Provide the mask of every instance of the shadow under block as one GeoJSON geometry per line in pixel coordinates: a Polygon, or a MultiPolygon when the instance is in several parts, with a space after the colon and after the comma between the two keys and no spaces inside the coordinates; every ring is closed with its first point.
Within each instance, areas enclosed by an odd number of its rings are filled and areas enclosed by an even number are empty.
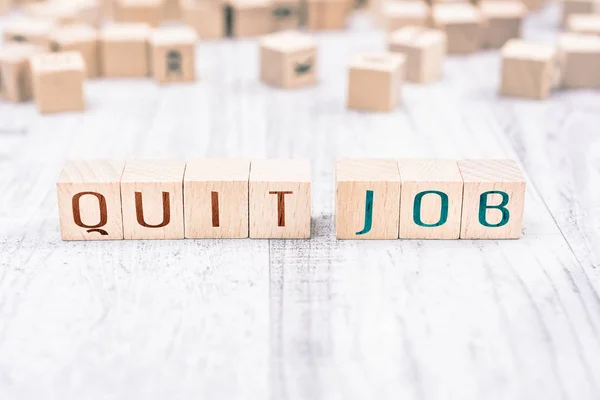
{"type": "Polygon", "coordinates": [[[249,233],[251,238],[299,239],[310,238],[311,230],[311,170],[308,160],[282,159],[273,159],[269,160],[252,160],[249,185],[249,233]]]}
{"type": "Polygon", "coordinates": [[[249,211],[248,200],[250,165],[249,160],[235,159],[204,159],[187,162],[184,180],[185,238],[247,238],[249,234],[249,211]]]}
{"type": "Polygon", "coordinates": [[[121,189],[124,235],[124,239],[184,239],[183,178],[186,164],[182,161],[160,160],[147,160],[143,161],[127,161],[121,181],[121,189]]]}
{"type": "Polygon", "coordinates": [[[121,195],[120,182],[125,163],[117,161],[70,161],[65,164],[57,181],[57,189],[61,234],[63,240],[116,240],[123,239],[123,231],[121,205],[121,195]]]}
{"type": "Polygon", "coordinates": [[[152,74],[155,80],[160,83],[179,82],[187,82],[196,80],[195,64],[195,45],[198,38],[194,29],[184,26],[179,27],[170,27],[158,28],[153,31],[150,41],[152,50],[152,74]]]}
{"type": "Polygon", "coordinates": [[[457,162],[464,181],[462,217],[460,239],[514,239],[519,238],[521,234],[524,206],[526,183],[520,168],[513,160],[466,160],[457,162]]]}
{"type": "Polygon", "coordinates": [[[50,43],[50,35],[56,27],[56,25],[54,21],[43,19],[27,17],[18,17],[7,21],[3,27],[3,36],[5,42],[27,42],[43,46],[48,48],[50,43]]]}
{"type": "Polygon", "coordinates": [[[591,14],[600,12],[600,4],[595,0],[562,0],[562,21],[563,27],[567,22],[568,18],[572,15],[577,14],[591,14]]]}
{"type": "Polygon", "coordinates": [[[234,37],[248,37],[268,34],[272,32],[273,28],[273,19],[271,11],[271,4],[270,0],[230,0],[232,12],[232,33],[234,37]]]}
{"type": "Polygon", "coordinates": [[[350,9],[350,3],[346,0],[306,0],[306,24],[308,29],[313,31],[320,30],[340,30],[345,28],[350,9]]]}
{"type": "Polygon", "coordinates": [[[568,17],[566,27],[568,32],[572,32],[584,34],[589,34],[600,35],[600,14],[573,14],[568,17]]]}
{"type": "Polygon", "coordinates": [[[416,26],[408,26],[391,33],[388,40],[388,48],[391,52],[403,54],[406,58],[406,80],[411,82],[420,83],[427,83],[438,79],[442,76],[443,70],[443,65],[446,58],[446,51],[447,41],[445,32],[416,26]]]}
{"type": "Polygon", "coordinates": [[[80,24],[74,24],[61,27],[54,32],[51,37],[52,42],[51,47],[53,51],[67,52],[72,51],[79,52],[85,61],[87,77],[92,78],[100,76],[100,61],[99,56],[98,33],[94,28],[88,25],[80,24]]]}
{"type": "Polygon", "coordinates": [[[225,21],[223,5],[217,2],[200,0],[182,0],[181,5],[181,13],[183,22],[188,26],[194,28],[201,39],[216,39],[224,37],[225,33],[225,21]]]}
{"type": "Polygon", "coordinates": [[[568,88],[596,88],[600,87],[600,37],[593,35],[584,35],[573,33],[565,33],[559,36],[558,43],[558,51],[559,63],[561,67],[561,86],[568,88]]]}
{"type": "Polygon", "coordinates": [[[316,43],[310,36],[294,31],[288,31],[269,35],[262,38],[260,44],[261,80],[270,85],[286,88],[293,88],[301,86],[313,84],[316,82],[317,54],[316,43]]]}
{"type": "Polygon", "coordinates": [[[85,63],[80,53],[76,52],[66,52],[64,53],[43,53],[34,55],[30,58],[33,86],[34,99],[40,113],[49,113],[84,110],[85,104],[83,86],[85,78],[85,63]]]}
{"type": "Polygon", "coordinates": [[[456,161],[435,159],[411,160],[407,159],[398,161],[398,166],[401,179],[401,190],[399,236],[402,239],[459,239],[460,234],[463,188],[463,180],[456,161]]]}
{"type": "Polygon", "coordinates": [[[388,1],[382,5],[382,20],[387,31],[393,31],[408,26],[428,26],[431,12],[430,7],[425,1],[388,1]]]}
{"type": "Polygon", "coordinates": [[[479,3],[479,7],[486,22],[484,30],[484,46],[490,48],[501,48],[508,40],[521,37],[521,32],[522,22],[527,12],[525,5],[519,0],[485,0],[479,3]]]}
{"type": "Polygon", "coordinates": [[[302,2],[299,0],[273,0],[272,5],[271,12],[273,20],[273,30],[277,31],[293,29],[298,29],[300,26],[303,10],[302,2]]]}
{"type": "Polygon", "coordinates": [[[534,99],[544,99],[548,97],[557,80],[559,72],[557,66],[557,53],[554,46],[549,45],[529,43],[518,39],[510,39],[503,47],[501,51],[502,59],[501,86],[500,91],[501,95],[534,99]]]}
{"type": "Polygon", "coordinates": [[[405,74],[405,56],[401,54],[381,53],[355,55],[349,66],[348,83],[348,93],[347,108],[354,109],[376,111],[391,111],[399,104],[401,87],[405,74]]]}
{"type": "Polygon", "coordinates": [[[401,178],[399,173],[397,160],[385,159],[341,159],[336,162],[336,188],[335,211],[336,237],[340,239],[397,239],[399,230],[401,178]]]}
{"type": "Polygon", "coordinates": [[[151,32],[149,25],[145,24],[114,24],[106,27],[101,31],[100,38],[102,73],[105,77],[147,77],[149,74],[149,40],[151,32]]]}
{"type": "Polygon", "coordinates": [[[115,19],[117,22],[136,23],[146,23],[153,27],[157,27],[162,22],[164,7],[164,0],[115,0],[115,19]]]}
{"type": "Polygon", "coordinates": [[[432,9],[432,16],[433,26],[438,29],[445,31],[447,35],[447,52],[450,54],[463,54],[476,52],[482,47],[484,22],[480,12],[477,8],[468,3],[455,3],[449,4],[435,4],[432,9]]]}
{"type": "Polygon", "coordinates": [[[0,99],[16,102],[29,101],[32,97],[32,78],[29,59],[32,55],[45,52],[45,48],[37,45],[25,43],[4,43],[0,48],[0,99]]]}

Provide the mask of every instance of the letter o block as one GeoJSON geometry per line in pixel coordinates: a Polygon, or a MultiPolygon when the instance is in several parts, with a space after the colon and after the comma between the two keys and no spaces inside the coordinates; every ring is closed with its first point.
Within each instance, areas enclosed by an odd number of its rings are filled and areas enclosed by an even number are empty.
{"type": "Polygon", "coordinates": [[[464,187],[461,232],[460,239],[518,239],[521,234],[526,183],[520,168],[513,160],[466,160],[457,162],[464,181],[464,187]]]}
{"type": "Polygon", "coordinates": [[[57,181],[57,188],[61,235],[63,240],[118,240],[123,239],[123,231],[121,207],[120,181],[125,163],[118,161],[69,161],[64,166],[57,181]]]}

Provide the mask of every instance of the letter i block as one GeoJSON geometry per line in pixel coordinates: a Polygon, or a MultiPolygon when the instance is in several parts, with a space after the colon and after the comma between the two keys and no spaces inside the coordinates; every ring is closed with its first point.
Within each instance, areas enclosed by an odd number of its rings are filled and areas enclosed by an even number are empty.
{"type": "Polygon", "coordinates": [[[126,163],[121,182],[122,206],[124,235],[124,239],[184,239],[183,182],[185,167],[184,161],[154,160],[147,161],[130,161],[126,163]]]}
{"type": "Polygon", "coordinates": [[[458,239],[460,234],[461,214],[463,190],[463,181],[456,161],[450,160],[435,160],[400,160],[398,165],[402,183],[400,207],[400,230],[399,238],[404,239],[458,239]]]}
{"type": "Polygon", "coordinates": [[[462,218],[460,239],[515,239],[520,237],[523,217],[526,182],[518,165],[512,160],[467,160],[458,162],[464,183],[462,218]]]}
{"type": "Polygon", "coordinates": [[[121,204],[120,181],[125,163],[117,161],[69,161],[64,166],[57,181],[57,189],[61,234],[63,240],[116,240],[123,239],[123,232],[121,204]]]}
{"type": "Polygon", "coordinates": [[[191,161],[187,163],[184,181],[185,238],[247,238],[249,234],[248,197],[250,166],[250,161],[239,159],[206,159],[191,161]]]}
{"type": "Polygon", "coordinates": [[[282,238],[291,239],[310,238],[311,220],[311,172],[308,160],[273,159],[251,161],[251,167],[249,187],[249,198],[250,238],[282,238]]]}
{"type": "Polygon", "coordinates": [[[197,33],[191,27],[166,27],[155,29],[151,37],[152,53],[152,73],[155,80],[161,83],[193,81],[196,79],[195,66],[195,44],[197,40],[197,33]]]}
{"type": "Polygon", "coordinates": [[[336,233],[337,239],[398,239],[401,182],[397,160],[375,159],[342,159],[337,161],[336,168],[336,204],[335,209],[336,233]]]}

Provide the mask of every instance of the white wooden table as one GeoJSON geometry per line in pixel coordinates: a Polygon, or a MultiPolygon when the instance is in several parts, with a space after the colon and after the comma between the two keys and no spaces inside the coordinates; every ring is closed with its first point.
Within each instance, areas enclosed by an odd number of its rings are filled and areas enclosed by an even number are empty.
{"type": "MultiPolygon", "coordinates": [[[[600,91],[558,92],[544,103],[498,98],[499,57],[496,51],[448,60],[443,81],[427,86],[405,85],[403,106],[390,115],[353,112],[345,110],[346,61],[356,51],[384,49],[384,34],[369,28],[365,18],[357,17],[351,31],[319,34],[320,84],[313,88],[288,91],[269,88],[259,83],[256,40],[208,42],[198,46],[200,80],[195,84],[158,87],[151,80],[89,82],[87,113],[39,116],[32,105],[0,104],[0,399],[227,399],[403,399],[599,399],[600,390],[600,91]],[[308,241],[220,240],[65,242],[60,241],[54,182],[66,158],[189,158],[205,156],[308,157],[313,165],[313,239],[308,241]],[[335,241],[333,222],[333,168],[336,157],[508,157],[518,159],[529,181],[523,239],[513,241],[335,241]]],[[[527,19],[526,37],[541,41],[554,41],[559,12],[552,7],[527,19]]]]}

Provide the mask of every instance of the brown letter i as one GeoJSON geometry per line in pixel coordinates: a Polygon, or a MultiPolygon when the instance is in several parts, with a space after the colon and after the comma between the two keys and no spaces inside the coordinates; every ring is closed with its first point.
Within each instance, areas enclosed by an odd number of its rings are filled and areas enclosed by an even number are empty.
{"type": "Polygon", "coordinates": [[[212,226],[215,227],[219,227],[219,201],[218,192],[211,192],[211,197],[212,219],[212,226]]]}
{"type": "Polygon", "coordinates": [[[269,194],[277,194],[277,201],[278,207],[277,205],[278,219],[278,226],[280,227],[284,227],[285,225],[285,195],[288,194],[293,194],[293,192],[289,191],[270,191],[269,194]]]}
{"type": "Polygon", "coordinates": [[[168,192],[162,192],[163,210],[163,220],[160,224],[156,225],[151,225],[146,223],[144,219],[144,215],[142,197],[142,192],[135,192],[135,200],[137,221],[140,225],[149,228],[160,228],[165,226],[169,224],[170,220],[170,200],[168,192]]]}

